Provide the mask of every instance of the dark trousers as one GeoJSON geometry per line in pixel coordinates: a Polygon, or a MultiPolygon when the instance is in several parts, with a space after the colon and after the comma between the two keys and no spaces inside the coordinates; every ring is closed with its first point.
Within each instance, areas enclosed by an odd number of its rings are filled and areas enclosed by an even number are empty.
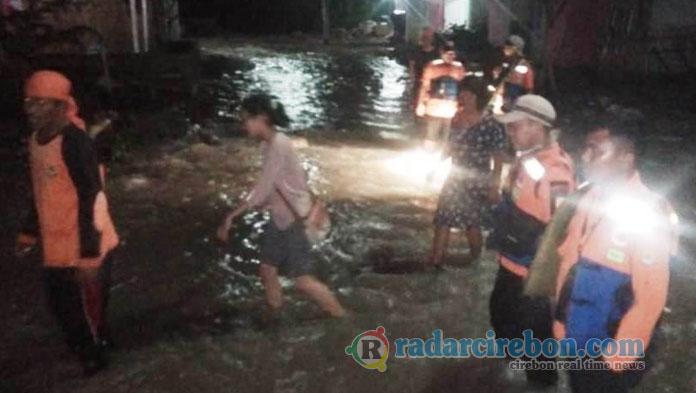
{"type": "Polygon", "coordinates": [[[573,393],[626,393],[637,386],[647,372],[651,369],[654,364],[653,356],[661,338],[659,334],[654,334],[650,342],[650,346],[646,349],[644,358],[637,360],[644,362],[645,367],[641,370],[626,370],[620,373],[604,370],[573,370],[569,372],[571,389],[573,393]]]}
{"type": "MultiPolygon", "coordinates": [[[[523,337],[523,332],[529,329],[533,330],[533,336],[541,341],[553,337],[552,332],[551,310],[550,303],[547,299],[533,299],[523,294],[524,280],[520,277],[500,266],[490,301],[490,310],[491,322],[497,338],[506,338],[510,340],[523,337]]],[[[527,380],[532,383],[544,386],[549,386],[556,383],[558,377],[556,370],[526,370],[527,380]]],[[[555,360],[539,356],[537,361],[551,361],[555,360]]]]}
{"type": "Polygon", "coordinates": [[[639,383],[647,368],[639,371],[636,370],[626,371],[620,373],[604,370],[576,370],[570,371],[570,383],[573,393],[627,393],[639,383]]]}
{"type": "Polygon", "coordinates": [[[101,352],[102,342],[107,336],[106,312],[109,296],[111,269],[113,257],[111,253],[106,256],[102,265],[99,270],[97,281],[81,282],[77,279],[77,268],[44,268],[44,279],[46,296],[49,307],[63,331],[68,345],[72,352],[78,356],[82,362],[89,362],[101,358],[101,352]]]}

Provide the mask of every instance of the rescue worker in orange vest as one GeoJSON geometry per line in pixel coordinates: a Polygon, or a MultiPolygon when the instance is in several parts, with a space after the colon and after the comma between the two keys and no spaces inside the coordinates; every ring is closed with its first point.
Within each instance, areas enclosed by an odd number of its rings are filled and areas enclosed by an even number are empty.
{"type": "MultiPolygon", "coordinates": [[[[556,338],[576,339],[577,348],[584,348],[590,339],[640,340],[644,351],[651,349],[651,342],[666,303],[668,290],[670,257],[675,254],[678,237],[675,226],[679,221],[667,202],[644,185],[636,168],[637,158],[636,137],[640,132],[641,119],[612,115],[599,123],[586,137],[586,146],[582,157],[590,184],[584,187],[574,215],[568,224],[567,237],[558,249],[561,260],[557,277],[553,328],[556,338]]],[[[606,353],[596,360],[607,363],[610,369],[599,371],[586,369],[571,371],[571,386],[574,393],[592,392],[603,393],[626,392],[637,384],[649,364],[648,358],[606,353]]]]}
{"type": "Polygon", "coordinates": [[[428,150],[435,150],[438,146],[448,142],[451,122],[457,110],[458,84],[465,76],[466,72],[465,68],[461,62],[456,61],[457,54],[453,42],[448,42],[441,50],[441,58],[430,63],[426,66],[422,76],[420,91],[418,96],[416,112],[417,116],[423,118],[424,129],[423,146],[428,150]]]}
{"type": "Polygon", "coordinates": [[[93,142],[85,131],[85,122],[78,117],[78,108],[71,94],[71,83],[64,75],[51,71],[39,71],[32,75],[25,84],[25,99],[24,106],[30,129],[29,146],[33,201],[26,225],[16,242],[16,251],[20,253],[40,241],[42,252],[46,287],[49,304],[66,336],[69,347],[81,360],[86,377],[94,374],[106,365],[104,350],[109,345],[105,311],[108,300],[109,272],[113,252],[119,241],[110,216],[99,165],[93,142]]]}
{"type": "Polygon", "coordinates": [[[496,86],[500,86],[497,93],[502,97],[502,110],[507,112],[518,98],[523,95],[532,93],[534,89],[534,71],[532,65],[524,56],[525,40],[517,35],[511,35],[503,47],[503,63],[501,67],[497,67],[494,71],[494,78],[499,81],[496,86]]]}
{"type": "MultiPolygon", "coordinates": [[[[494,232],[490,244],[491,248],[497,249],[500,266],[490,301],[491,321],[497,337],[511,339],[523,337],[523,331],[531,329],[535,338],[542,340],[552,337],[551,310],[549,300],[533,298],[523,295],[524,281],[530,264],[535,254],[538,241],[556,209],[575,185],[572,160],[551,137],[551,130],[556,118],[555,108],[545,98],[535,95],[526,95],[519,98],[511,112],[497,118],[504,124],[517,153],[501,203],[496,210],[494,232]]],[[[528,370],[527,381],[536,386],[553,386],[557,380],[557,372],[549,370],[528,370]]]]}

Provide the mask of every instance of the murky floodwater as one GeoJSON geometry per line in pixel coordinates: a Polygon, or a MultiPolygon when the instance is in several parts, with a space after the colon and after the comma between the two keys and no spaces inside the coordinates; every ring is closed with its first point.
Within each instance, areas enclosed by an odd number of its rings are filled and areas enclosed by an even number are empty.
{"type": "MultiPolygon", "coordinates": [[[[366,288],[359,283],[371,263],[391,262],[403,264],[405,269],[425,258],[430,246],[430,224],[438,187],[425,183],[429,158],[410,150],[394,149],[386,142],[391,139],[406,140],[413,138],[412,116],[409,110],[409,89],[404,79],[406,69],[384,54],[357,51],[309,52],[242,47],[229,49],[227,53],[247,59],[254,64],[254,69],[225,77],[227,81],[241,94],[260,89],[275,95],[285,104],[296,129],[311,129],[316,133],[332,134],[330,138],[342,141],[344,145],[314,145],[302,150],[314,184],[330,199],[335,228],[332,237],[317,251],[317,258],[331,284],[336,287],[348,303],[356,302],[364,307],[386,306],[386,313],[375,310],[366,314],[376,323],[399,308],[413,317],[421,328],[441,325],[456,328],[461,322],[456,317],[448,318],[434,310],[443,311],[463,300],[456,294],[463,291],[474,297],[473,303],[461,302],[461,310],[467,310],[473,331],[487,327],[486,303],[496,267],[489,254],[479,267],[457,268],[447,275],[444,291],[422,301],[398,305],[398,296],[388,289],[391,279],[384,279],[385,288],[366,288]],[[374,146],[353,146],[353,139],[360,139],[364,133],[377,137],[374,146]]],[[[674,148],[686,140],[684,128],[674,126],[648,136],[644,170],[646,178],[674,202],[687,223],[685,233],[694,217],[692,175],[694,148],[674,148]]],[[[694,385],[692,381],[680,379],[671,372],[671,358],[689,357],[675,342],[694,344],[695,319],[686,315],[691,308],[674,295],[661,329],[667,341],[658,361],[659,378],[649,378],[642,388],[646,391],[672,392],[694,385]]],[[[673,293],[681,293],[693,283],[694,266],[689,259],[691,244],[687,239],[682,257],[674,266],[673,293]]],[[[400,281],[407,299],[427,285],[430,278],[417,274],[400,281]]],[[[569,133],[580,133],[585,120],[582,114],[565,111],[569,133]]],[[[461,260],[466,251],[466,242],[459,241],[453,247],[454,261],[461,260]]],[[[253,237],[242,240],[247,249],[254,249],[253,237]]],[[[244,257],[235,254],[226,258],[239,261],[244,257]]],[[[217,48],[211,52],[224,55],[226,51],[217,48]]],[[[693,370],[693,366],[681,365],[681,370],[693,370]]],[[[404,327],[397,323],[395,329],[403,331],[404,327]]],[[[219,115],[228,115],[223,109],[219,115]]]]}
{"type": "MultiPolygon", "coordinates": [[[[362,369],[343,350],[358,333],[382,325],[390,337],[428,337],[435,328],[452,337],[482,337],[488,328],[488,300],[497,266],[490,252],[477,265],[466,265],[467,242],[454,235],[448,269],[440,274],[374,274],[372,264],[390,264],[410,273],[429,253],[438,182],[427,183],[428,174],[443,170],[433,158],[414,149],[409,90],[403,79],[407,71],[388,56],[386,50],[361,48],[324,50],[320,48],[230,45],[205,42],[205,53],[216,56],[214,71],[206,74],[202,89],[213,98],[211,123],[229,124],[234,121],[234,109],[245,94],[260,89],[275,95],[284,103],[293,123],[297,146],[314,188],[329,202],[334,228],[330,238],[314,252],[317,275],[329,284],[354,315],[341,323],[316,319],[316,307],[297,295],[290,280],[283,280],[288,302],[278,327],[262,330],[255,317],[263,307],[263,290],[257,275],[259,238],[267,216],[250,212],[236,223],[230,246],[217,245],[211,237],[225,207],[239,200],[254,180],[260,165],[260,150],[252,142],[232,137],[216,148],[182,141],[143,152],[113,169],[110,186],[113,208],[124,243],[113,292],[112,317],[115,333],[125,349],[117,354],[111,371],[86,383],[71,376],[70,362],[63,362],[59,334],[49,329],[52,324],[24,311],[39,308],[13,280],[8,298],[12,303],[2,329],[17,355],[5,365],[15,374],[7,386],[33,391],[104,393],[126,391],[365,392],[527,392],[520,375],[508,372],[499,362],[467,360],[389,360],[389,370],[384,374],[362,369]],[[45,356],[60,359],[58,368],[42,362],[43,353],[23,355],[23,347],[45,341],[57,343],[45,356]]],[[[686,240],[684,257],[674,267],[669,309],[662,323],[657,366],[637,391],[662,393],[696,391],[696,366],[691,362],[696,341],[696,270],[688,256],[694,242],[686,240]]],[[[649,114],[660,127],[650,138],[645,176],[674,200],[688,227],[694,216],[693,164],[696,153],[687,132],[695,120],[687,114],[649,114]]],[[[559,104],[571,142],[580,134],[586,117],[576,104],[559,104]]],[[[565,380],[560,391],[568,392],[565,380]]]]}

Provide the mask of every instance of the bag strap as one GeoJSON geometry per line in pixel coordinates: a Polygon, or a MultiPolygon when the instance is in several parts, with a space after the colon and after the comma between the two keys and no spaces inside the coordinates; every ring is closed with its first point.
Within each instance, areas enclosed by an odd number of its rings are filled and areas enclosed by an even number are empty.
{"type": "MultiPolygon", "coordinates": [[[[290,202],[278,186],[275,186],[275,190],[277,191],[281,198],[292,213],[296,220],[304,221],[309,217],[309,213],[304,217],[298,214],[298,213],[294,206],[290,202]]],[[[310,195],[311,205],[313,206],[316,200],[315,194],[311,190],[307,190],[310,195]]]]}

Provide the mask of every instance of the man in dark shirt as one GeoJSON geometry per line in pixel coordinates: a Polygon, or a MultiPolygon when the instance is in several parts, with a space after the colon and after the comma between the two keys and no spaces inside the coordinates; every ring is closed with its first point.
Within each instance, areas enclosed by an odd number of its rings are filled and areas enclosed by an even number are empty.
{"type": "Polygon", "coordinates": [[[409,70],[409,75],[413,88],[414,104],[417,98],[424,69],[429,63],[440,58],[440,54],[436,45],[435,44],[435,30],[431,27],[425,27],[422,32],[418,48],[412,54],[409,60],[408,66],[409,70]]]}

